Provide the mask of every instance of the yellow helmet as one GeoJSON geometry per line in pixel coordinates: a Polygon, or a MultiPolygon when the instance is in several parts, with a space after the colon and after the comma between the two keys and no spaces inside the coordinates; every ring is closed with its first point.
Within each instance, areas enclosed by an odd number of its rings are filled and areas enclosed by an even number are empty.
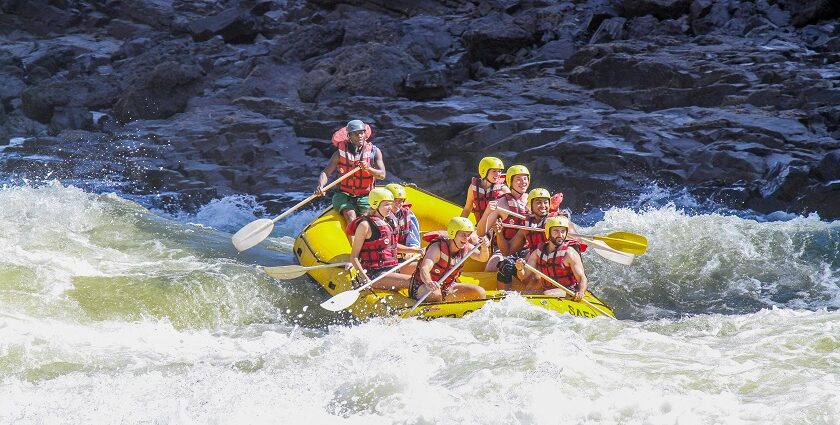
{"type": "Polygon", "coordinates": [[[571,228],[571,222],[567,217],[563,216],[554,216],[546,219],[544,227],[545,234],[546,238],[550,240],[550,232],[551,228],[556,227],[564,227],[568,230],[572,229],[571,228]]]}
{"type": "Polygon", "coordinates": [[[448,237],[453,240],[459,231],[467,231],[472,232],[476,230],[472,222],[468,219],[464,217],[453,217],[449,222],[447,228],[448,237]]]}
{"type": "Polygon", "coordinates": [[[406,190],[402,185],[394,183],[390,183],[385,186],[386,189],[390,191],[395,199],[406,199],[407,197],[406,190]]]}
{"type": "Polygon", "coordinates": [[[506,183],[509,188],[512,184],[512,180],[515,175],[526,174],[530,177],[530,173],[527,167],[523,165],[514,165],[509,168],[506,173],[506,183]]]}
{"type": "Polygon", "coordinates": [[[479,163],[478,168],[480,178],[485,179],[488,173],[492,169],[504,169],[504,164],[500,159],[496,157],[492,157],[488,156],[481,159],[479,163]]]}
{"type": "Polygon", "coordinates": [[[369,203],[372,209],[377,211],[382,201],[393,201],[394,197],[389,189],[378,187],[371,190],[368,196],[369,203]]]}
{"type": "Polygon", "coordinates": [[[532,201],[539,198],[545,198],[550,200],[551,198],[549,191],[543,188],[535,188],[530,191],[528,195],[527,201],[527,205],[529,209],[533,212],[532,201]]]}

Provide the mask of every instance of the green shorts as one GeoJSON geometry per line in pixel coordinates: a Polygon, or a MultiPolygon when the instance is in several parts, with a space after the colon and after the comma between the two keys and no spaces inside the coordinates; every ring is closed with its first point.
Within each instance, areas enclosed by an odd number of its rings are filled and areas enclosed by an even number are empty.
{"type": "Polygon", "coordinates": [[[362,214],[367,211],[370,207],[368,195],[365,195],[356,197],[340,191],[337,191],[332,198],[332,204],[335,209],[341,213],[345,210],[350,209],[354,209],[358,214],[362,214]]]}

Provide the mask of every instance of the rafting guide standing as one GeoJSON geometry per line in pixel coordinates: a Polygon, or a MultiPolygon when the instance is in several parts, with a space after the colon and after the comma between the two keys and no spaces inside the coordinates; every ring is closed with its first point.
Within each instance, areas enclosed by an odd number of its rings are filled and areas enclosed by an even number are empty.
{"type": "Polygon", "coordinates": [[[324,188],[330,176],[337,170],[340,176],[354,171],[356,167],[362,168],[353,175],[341,181],[336,192],[332,198],[332,206],[343,215],[347,223],[351,222],[359,215],[371,208],[368,195],[374,187],[375,179],[385,179],[386,172],[381,150],[368,141],[371,134],[370,126],[359,120],[350,120],[344,129],[347,133],[344,139],[342,130],[337,131],[333,138],[333,143],[337,149],[331,157],[328,164],[319,177],[318,185],[314,193],[320,196],[325,194],[324,188]]]}

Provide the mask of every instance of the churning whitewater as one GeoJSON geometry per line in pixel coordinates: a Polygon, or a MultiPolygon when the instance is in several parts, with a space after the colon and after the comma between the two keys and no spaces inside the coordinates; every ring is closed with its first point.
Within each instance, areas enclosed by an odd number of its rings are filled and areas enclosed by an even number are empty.
{"type": "Polygon", "coordinates": [[[535,307],[514,296],[464,317],[429,322],[384,318],[358,324],[317,307],[327,296],[306,277],[278,283],[265,275],[259,267],[292,263],[291,239],[318,213],[306,210],[279,223],[271,239],[241,255],[230,244],[230,233],[253,218],[253,203],[239,198],[216,200],[192,216],[153,212],[114,194],[92,194],[76,187],[55,184],[7,186],[0,191],[0,423],[226,423],[488,424],[547,423],[750,424],[783,423],[837,424],[840,414],[840,222],[825,222],[814,216],[765,221],[720,214],[690,214],[671,205],[637,210],[613,208],[582,229],[591,234],[623,229],[648,236],[650,250],[630,267],[617,266],[594,255],[584,255],[592,291],[615,310],[619,320],[574,318],[535,307]]]}

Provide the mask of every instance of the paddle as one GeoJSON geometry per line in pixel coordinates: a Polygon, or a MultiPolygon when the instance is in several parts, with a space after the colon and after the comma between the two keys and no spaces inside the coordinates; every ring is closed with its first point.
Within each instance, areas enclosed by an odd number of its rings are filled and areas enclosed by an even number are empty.
{"type": "Polygon", "coordinates": [[[264,271],[270,276],[276,279],[285,280],[296,278],[305,274],[310,270],[325,268],[346,266],[352,264],[347,262],[338,263],[324,264],[313,266],[307,266],[293,265],[270,267],[263,267],[264,271]]]}
{"type": "MultiPolygon", "coordinates": [[[[575,292],[564,286],[560,284],[551,278],[534,267],[526,263],[524,266],[530,271],[535,273],[540,277],[557,287],[565,291],[569,295],[573,297],[575,296],[575,292]]],[[[605,316],[615,319],[616,318],[609,314],[597,306],[585,299],[580,300],[605,316]]]]}
{"type": "Polygon", "coordinates": [[[388,270],[379,276],[360,287],[355,289],[352,289],[339,293],[319,305],[325,309],[336,312],[347,308],[354,304],[359,297],[361,291],[366,289],[373,284],[390,274],[410,263],[417,260],[420,256],[420,254],[414,254],[401,263],[388,270]]]}
{"type": "MultiPolygon", "coordinates": [[[[570,234],[579,237],[599,240],[604,242],[613,249],[636,255],[641,255],[645,253],[647,246],[647,239],[643,236],[638,234],[627,232],[613,232],[606,235],[586,235],[570,234]]],[[[539,232],[543,232],[545,229],[503,223],[502,226],[517,229],[539,232]]]]}
{"type": "Polygon", "coordinates": [[[526,216],[509,210],[502,207],[497,206],[496,209],[514,217],[517,218],[524,220],[528,218],[526,216]]]}
{"type": "MultiPolygon", "coordinates": [[[[234,246],[240,252],[248,249],[256,245],[266,238],[273,231],[273,227],[276,222],[290,214],[302,206],[322,195],[314,194],[308,197],[273,219],[258,219],[246,225],[233,235],[231,239],[234,246]]],[[[328,190],[345,179],[349,177],[361,169],[359,166],[344,174],[331,183],[324,187],[324,191],[328,190]]]]}
{"type": "MultiPolygon", "coordinates": [[[[589,245],[597,254],[606,259],[624,265],[631,265],[636,255],[631,253],[623,252],[612,247],[602,241],[586,236],[574,234],[569,234],[579,238],[589,245]]],[[[502,226],[522,230],[543,232],[544,229],[509,224],[503,223],[502,226]]]]}
{"type": "Polygon", "coordinates": [[[648,242],[646,238],[642,235],[626,232],[614,232],[601,236],[599,235],[591,236],[592,238],[603,241],[608,245],[623,252],[631,253],[637,255],[645,254],[648,242]]]}
{"type": "MultiPolygon", "coordinates": [[[[481,248],[481,242],[477,244],[470,250],[443,275],[438,281],[438,285],[445,280],[456,270],[477,250],[481,248]]],[[[420,298],[402,317],[407,317],[434,291],[429,291],[420,298]]]]}

